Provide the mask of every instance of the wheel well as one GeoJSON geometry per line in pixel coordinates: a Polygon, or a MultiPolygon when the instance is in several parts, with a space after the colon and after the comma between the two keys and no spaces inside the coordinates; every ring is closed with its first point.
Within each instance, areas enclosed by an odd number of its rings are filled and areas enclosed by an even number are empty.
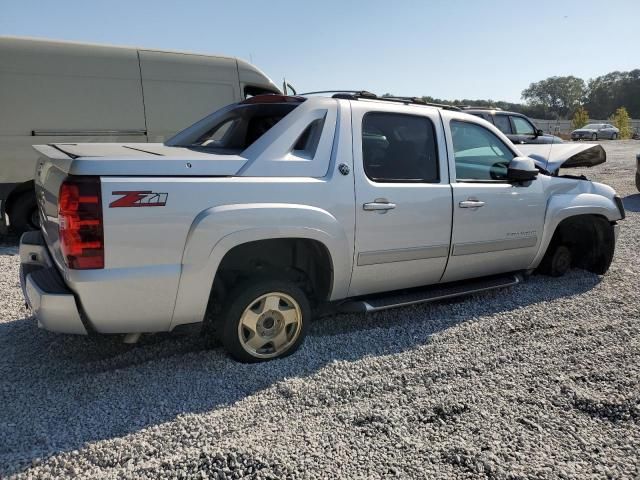
{"type": "Polygon", "coordinates": [[[565,245],[570,249],[573,260],[572,265],[598,274],[604,274],[612,261],[615,247],[615,235],[611,223],[604,217],[597,215],[579,215],[563,219],[557,227],[548,248],[548,252],[558,245],[565,245]]]}
{"type": "Polygon", "coordinates": [[[299,285],[309,295],[310,301],[321,302],[328,300],[333,278],[333,271],[331,259],[328,249],[320,242],[315,240],[296,238],[285,238],[283,239],[269,239],[250,242],[234,247],[224,257],[219,266],[214,280],[213,291],[217,297],[222,296],[237,284],[249,278],[261,275],[265,276],[285,278],[299,285]]]}
{"type": "Polygon", "coordinates": [[[5,212],[9,215],[17,199],[24,193],[29,191],[34,192],[35,186],[33,179],[23,183],[16,186],[11,192],[7,198],[5,208],[5,212]]]}

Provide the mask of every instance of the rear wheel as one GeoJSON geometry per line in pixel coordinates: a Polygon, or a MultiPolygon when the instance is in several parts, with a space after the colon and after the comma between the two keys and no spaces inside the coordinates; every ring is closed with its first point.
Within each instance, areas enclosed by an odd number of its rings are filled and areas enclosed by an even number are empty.
{"type": "Polygon", "coordinates": [[[258,279],[239,285],[224,300],[225,305],[218,320],[219,337],[228,353],[238,361],[251,363],[285,357],[296,351],[303,342],[311,317],[311,308],[305,292],[293,283],[285,280],[265,279],[258,279]]]}
{"type": "Polygon", "coordinates": [[[13,230],[19,233],[26,231],[39,229],[40,224],[36,200],[35,195],[32,191],[28,191],[21,194],[14,202],[9,215],[10,219],[10,223],[13,230]]]}

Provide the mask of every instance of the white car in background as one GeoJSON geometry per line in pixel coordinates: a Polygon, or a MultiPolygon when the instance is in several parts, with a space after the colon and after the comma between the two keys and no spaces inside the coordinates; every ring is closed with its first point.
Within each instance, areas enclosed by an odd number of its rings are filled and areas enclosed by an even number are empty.
{"type": "Polygon", "coordinates": [[[582,139],[595,141],[605,139],[616,140],[619,136],[619,129],[610,124],[604,123],[597,123],[593,124],[589,124],[579,129],[577,129],[571,132],[571,137],[573,141],[582,139]]]}

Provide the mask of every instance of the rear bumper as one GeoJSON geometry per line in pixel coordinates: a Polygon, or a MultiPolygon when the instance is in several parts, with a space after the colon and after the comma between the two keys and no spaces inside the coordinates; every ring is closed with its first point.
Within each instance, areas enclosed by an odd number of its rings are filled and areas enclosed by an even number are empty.
{"type": "Polygon", "coordinates": [[[87,335],[88,331],[84,323],[73,292],[68,288],[51,260],[46,245],[40,232],[26,232],[21,238],[19,251],[21,264],[20,269],[20,280],[26,303],[36,318],[39,327],[50,331],[62,333],[87,335]]]}

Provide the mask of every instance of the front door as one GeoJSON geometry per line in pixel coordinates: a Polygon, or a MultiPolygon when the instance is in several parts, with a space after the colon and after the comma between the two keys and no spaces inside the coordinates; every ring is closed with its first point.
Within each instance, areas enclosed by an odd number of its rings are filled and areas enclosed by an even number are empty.
{"type": "Polygon", "coordinates": [[[444,135],[438,109],[417,106],[409,115],[406,106],[391,104],[376,104],[372,112],[372,102],[352,102],[353,145],[356,206],[356,243],[353,274],[349,294],[353,296],[435,283],[439,281],[444,271],[450,246],[452,207],[452,194],[449,182],[446,152],[444,148],[444,135]]]}
{"type": "Polygon", "coordinates": [[[451,255],[443,278],[445,282],[525,269],[530,265],[536,254],[541,241],[546,207],[542,182],[538,180],[519,184],[506,181],[507,165],[516,154],[503,140],[486,127],[472,121],[462,120],[459,114],[443,112],[443,116],[451,134],[447,140],[452,177],[453,201],[453,222],[451,255]]]}

